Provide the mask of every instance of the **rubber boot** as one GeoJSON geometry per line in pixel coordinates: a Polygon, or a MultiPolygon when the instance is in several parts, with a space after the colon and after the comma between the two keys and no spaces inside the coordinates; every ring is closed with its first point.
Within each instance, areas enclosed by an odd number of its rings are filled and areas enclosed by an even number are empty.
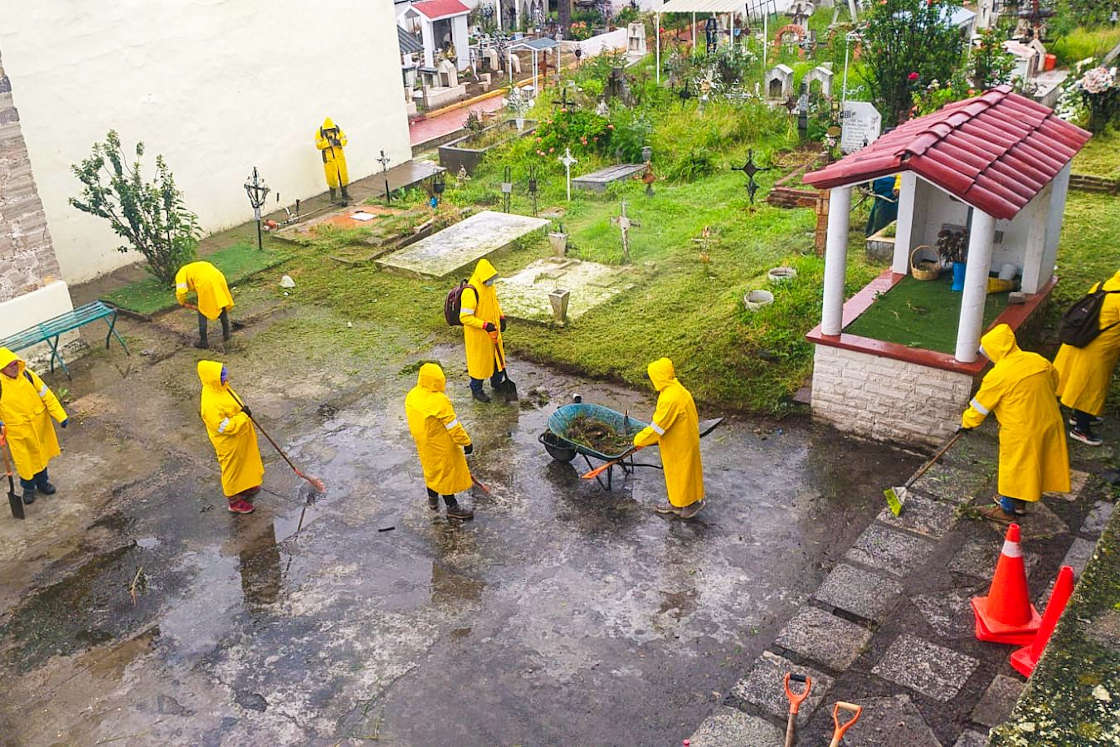
{"type": "Polygon", "coordinates": [[[462,520],[469,520],[473,518],[473,510],[460,505],[454,496],[444,496],[444,500],[446,505],[446,513],[447,517],[462,520]]]}
{"type": "Polygon", "coordinates": [[[37,485],[37,490],[45,495],[52,495],[56,493],[57,489],[49,482],[45,482],[45,483],[37,485]]]}
{"type": "Polygon", "coordinates": [[[329,199],[332,204],[336,202],[336,189],[330,186],[329,191],[329,199]]]}
{"type": "Polygon", "coordinates": [[[195,347],[201,349],[208,349],[207,320],[205,316],[200,313],[199,312],[198,316],[199,342],[195,344],[195,347]]]}
{"type": "Polygon", "coordinates": [[[221,323],[223,334],[223,341],[229,341],[231,336],[231,324],[229,316],[228,309],[223,309],[219,317],[221,323]]]}
{"type": "Polygon", "coordinates": [[[348,205],[351,199],[346,186],[341,186],[341,195],[343,206],[348,205]]]}
{"type": "Polygon", "coordinates": [[[26,488],[26,486],[23,490],[22,500],[25,505],[31,505],[35,501],[36,497],[36,490],[33,488],[26,488]]]}

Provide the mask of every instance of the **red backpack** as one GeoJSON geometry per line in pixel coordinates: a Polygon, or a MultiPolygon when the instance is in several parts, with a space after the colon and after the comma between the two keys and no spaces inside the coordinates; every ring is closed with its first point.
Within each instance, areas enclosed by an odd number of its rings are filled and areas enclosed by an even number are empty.
{"type": "Polygon", "coordinates": [[[452,288],[448,293],[445,299],[444,310],[445,320],[449,326],[462,326],[459,316],[461,309],[461,297],[464,290],[468,288],[474,291],[477,299],[477,290],[472,286],[468,284],[467,280],[463,279],[460,284],[452,288]]]}

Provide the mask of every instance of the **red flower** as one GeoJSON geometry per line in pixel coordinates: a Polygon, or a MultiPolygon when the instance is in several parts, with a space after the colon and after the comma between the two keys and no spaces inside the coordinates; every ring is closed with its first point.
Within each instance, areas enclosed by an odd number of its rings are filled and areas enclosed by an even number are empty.
{"type": "Polygon", "coordinates": [[[918,80],[920,76],[917,72],[911,72],[908,76],[908,80],[910,81],[914,81],[918,80]]]}

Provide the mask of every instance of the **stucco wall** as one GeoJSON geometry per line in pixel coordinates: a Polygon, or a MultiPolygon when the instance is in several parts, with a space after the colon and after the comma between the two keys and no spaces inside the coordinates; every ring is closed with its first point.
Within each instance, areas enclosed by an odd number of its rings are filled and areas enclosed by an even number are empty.
{"type": "Polygon", "coordinates": [[[105,222],[74,210],[66,201],[79,190],[69,166],[88,155],[91,144],[113,127],[128,146],[144,140],[150,157],[163,153],[190,207],[197,212],[205,230],[219,230],[252,218],[242,184],[254,164],[286,204],[326,190],[314,134],[325,116],[332,116],[350,137],[347,155],[351,180],[380,170],[374,159],[383,148],[397,165],[411,157],[392,4],[383,0],[339,0],[326,6],[301,0],[120,0],[116,2],[88,2],[81,0],[0,0],[0,42],[5,68],[17,93],[24,135],[64,279],[78,282],[139,259],[139,255],[117,253],[118,241],[105,222]]]}

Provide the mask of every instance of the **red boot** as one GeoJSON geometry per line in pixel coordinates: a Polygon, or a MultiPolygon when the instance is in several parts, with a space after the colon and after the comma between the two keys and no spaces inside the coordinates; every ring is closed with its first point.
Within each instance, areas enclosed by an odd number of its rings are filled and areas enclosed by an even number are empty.
{"type": "Polygon", "coordinates": [[[230,498],[228,502],[228,508],[229,512],[237,514],[248,514],[254,512],[254,506],[242,498],[238,495],[230,498]]]}

